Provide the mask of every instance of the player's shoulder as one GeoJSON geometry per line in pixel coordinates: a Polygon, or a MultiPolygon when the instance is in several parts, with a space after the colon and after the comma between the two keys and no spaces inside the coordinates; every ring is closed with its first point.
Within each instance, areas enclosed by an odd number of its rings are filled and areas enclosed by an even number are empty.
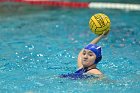
{"type": "Polygon", "coordinates": [[[92,69],[87,72],[90,74],[94,74],[101,75],[102,73],[100,70],[96,69],[92,69]]]}

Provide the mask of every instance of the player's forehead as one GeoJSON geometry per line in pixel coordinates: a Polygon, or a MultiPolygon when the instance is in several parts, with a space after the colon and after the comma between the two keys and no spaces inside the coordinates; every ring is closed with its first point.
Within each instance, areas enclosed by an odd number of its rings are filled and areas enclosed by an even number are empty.
{"type": "Polygon", "coordinates": [[[92,51],[87,49],[83,49],[83,52],[90,53],[94,53],[92,51]]]}

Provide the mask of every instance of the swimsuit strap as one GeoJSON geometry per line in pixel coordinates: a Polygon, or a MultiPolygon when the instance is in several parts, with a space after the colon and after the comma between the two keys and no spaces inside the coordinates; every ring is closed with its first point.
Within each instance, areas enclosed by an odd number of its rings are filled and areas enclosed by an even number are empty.
{"type": "Polygon", "coordinates": [[[83,68],[82,68],[78,70],[74,73],[81,74],[82,74],[86,72],[87,71],[83,68]]]}
{"type": "Polygon", "coordinates": [[[94,69],[99,69],[97,68],[92,68],[88,69],[87,67],[83,69],[85,69],[85,72],[89,72],[87,71],[94,69]]]}

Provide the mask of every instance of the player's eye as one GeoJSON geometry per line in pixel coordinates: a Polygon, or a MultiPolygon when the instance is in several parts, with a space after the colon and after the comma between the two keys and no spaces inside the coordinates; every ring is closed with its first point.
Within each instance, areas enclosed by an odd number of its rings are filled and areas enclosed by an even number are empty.
{"type": "Polygon", "coordinates": [[[89,54],[89,56],[93,56],[93,54],[89,54]]]}
{"type": "Polygon", "coordinates": [[[87,54],[86,53],[86,51],[83,51],[83,55],[87,54]]]}

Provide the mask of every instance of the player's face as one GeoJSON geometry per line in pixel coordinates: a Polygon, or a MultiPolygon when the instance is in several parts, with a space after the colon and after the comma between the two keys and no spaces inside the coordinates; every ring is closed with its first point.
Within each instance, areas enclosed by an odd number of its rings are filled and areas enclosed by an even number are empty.
{"type": "Polygon", "coordinates": [[[81,56],[82,65],[85,67],[87,67],[93,65],[93,64],[95,61],[96,57],[95,53],[92,52],[92,51],[85,49],[84,49],[81,56]]]}

